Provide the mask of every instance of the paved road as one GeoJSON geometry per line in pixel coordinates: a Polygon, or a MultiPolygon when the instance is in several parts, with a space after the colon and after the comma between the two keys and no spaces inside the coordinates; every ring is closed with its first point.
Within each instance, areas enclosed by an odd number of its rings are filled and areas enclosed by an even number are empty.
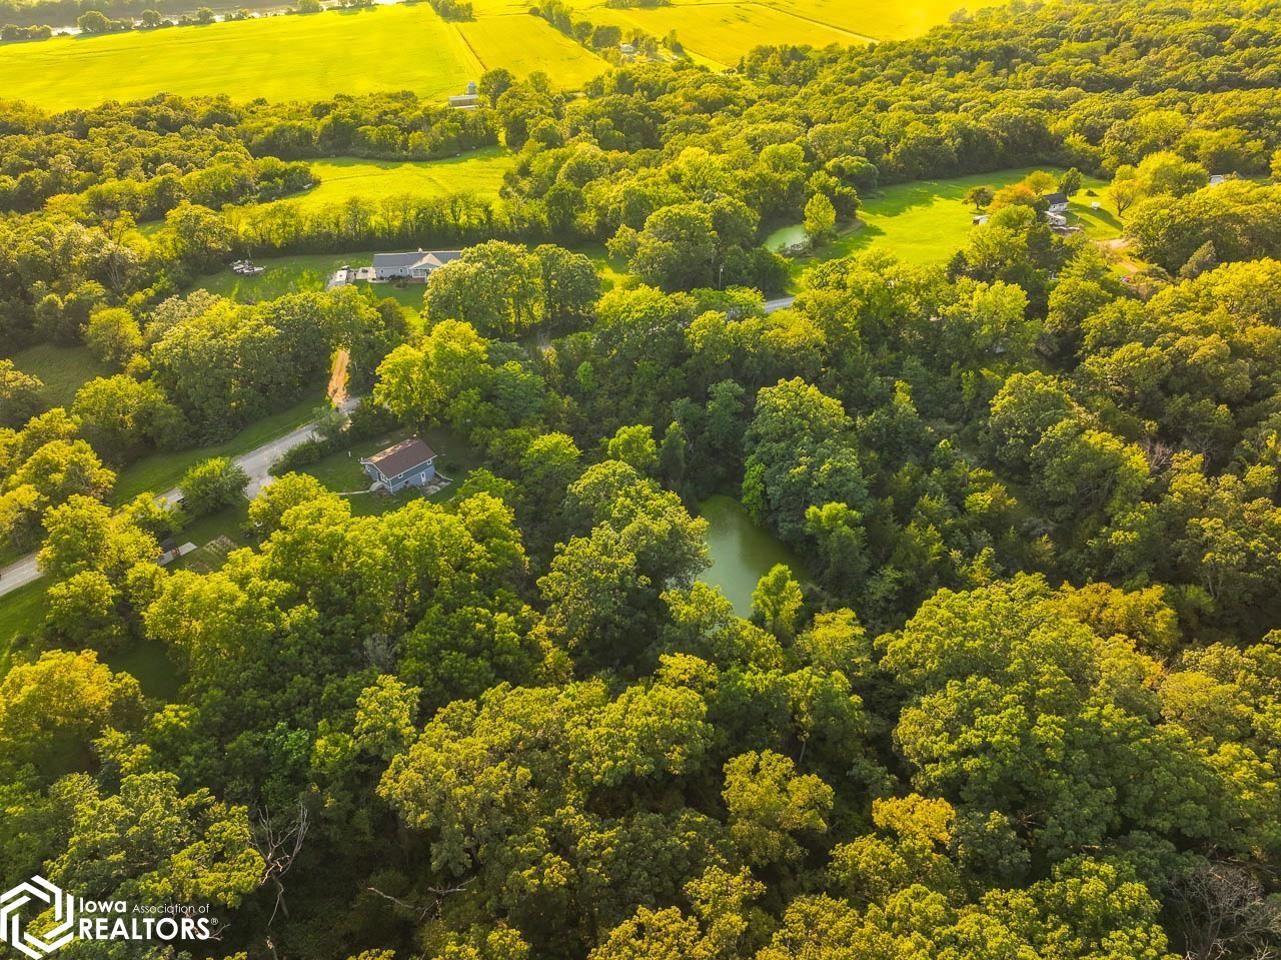
{"type": "Polygon", "coordinates": [[[796,298],[793,296],[789,296],[767,301],[765,301],[764,308],[766,313],[772,313],[784,309],[790,308],[793,304],[796,298]]]}
{"type": "Polygon", "coordinates": [[[0,569],[0,595],[7,593],[31,582],[40,576],[36,561],[36,555],[32,553],[0,569]]]}
{"type": "MultiPolygon", "coordinates": [[[[249,481],[245,488],[246,498],[253,499],[275,479],[268,472],[272,464],[287,451],[316,436],[316,423],[309,423],[235,458],[234,462],[248,473],[249,481]]],[[[41,576],[36,561],[36,554],[32,553],[0,569],[0,597],[32,582],[41,576]]],[[[157,501],[165,505],[172,505],[182,496],[178,488],[173,488],[157,496],[157,501]]],[[[349,398],[340,407],[346,414],[354,408],[358,400],[349,398]]]]}

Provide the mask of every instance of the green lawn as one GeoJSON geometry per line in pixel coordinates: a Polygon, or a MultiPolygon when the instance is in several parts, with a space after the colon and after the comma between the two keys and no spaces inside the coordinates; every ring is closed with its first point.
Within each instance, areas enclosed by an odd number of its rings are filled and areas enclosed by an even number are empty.
{"type": "Polygon", "coordinates": [[[47,584],[42,580],[38,580],[0,597],[0,675],[8,669],[12,644],[18,636],[31,633],[40,627],[44,620],[47,584]]]}
{"type": "Polygon", "coordinates": [[[84,383],[93,378],[110,375],[118,371],[94,358],[86,346],[58,346],[47,344],[39,344],[13,355],[11,359],[19,370],[39,377],[45,385],[44,397],[48,406],[70,406],[75,394],[84,383]]]}
{"type": "MultiPolygon", "coordinates": [[[[327,279],[337,268],[344,265],[359,266],[371,264],[374,251],[366,250],[254,259],[254,263],[265,268],[265,272],[255,277],[241,277],[228,269],[200,278],[195,285],[218,295],[247,303],[257,302],[296,292],[323,290],[327,279]]],[[[402,286],[390,283],[371,285],[361,283],[357,286],[370,291],[377,299],[390,298],[397,300],[416,319],[421,311],[425,286],[420,283],[407,283],[402,286]]],[[[584,244],[574,248],[592,259],[607,290],[626,281],[626,262],[610,258],[603,244],[584,244]]]]}
{"type": "Polygon", "coordinates": [[[247,452],[312,420],[316,410],[324,401],[323,395],[317,393],[278,413],[263,419],[242,430],[231,439],[220,444],[189,450],[153,454],[127,467],[120,472],[112,498],[113,504],[120,504],[144,492],[159,494],[175,487],[185,472],[193,465],[211,457],[232,457],[247,452]]]}
{"type": "MultiPolygon", "coordinates": [[[[349,450],[340,450],[313,464],[302,467],[298,471],[316,477],[326,488],[335,492],[353,494],[348,498],[354,515],[372,515],[395,509],[419,495],[416,491],[406,491],[394,496],[356,492],[367,490],[371,482],[358,461],[407,437],[408,431],[398,430],[379,437],[358,442],[349,450]]],[[[480,464],[475,451],[451,431],[443,428],[426,432],[423,437],[438,455],[437,471],[453,480],[452,484],[430,497],[434,502],[451,499],[468,474],[480,464]]]]}
{"type": "MultiPolygon", "coordinates": [[[[254,263],[265,268],[265,272],[255,277],[240,276],[226,269],[199,279],[195,286],[243,303],[252,303],[275,298],[289,293],[324,290],[327,278],[339,267],[367,265],[372,261],[373,251],[339,252],[256,259],[254,263]]],[[[369,290],[377,299],[393,298],[408,310],[413,320],[421,312],[424,284],[406,284],[402,286],[387,283],[377,285],[359,284],[360,288],[369,290]]]]}
{"type": "Polygon", "coordinates": [[[128,673],[137,679],[144,694],[168,702],[174,701],[177,697],[181,682],[176,668],[169,656],[169,650],[162,642],[151,640],[138,640],[119,650],[110,652],[101,658],[113,671],[128,673]]]}
{"type": "MultiPolygon", "coordinates": [[[[907,263],[923,265],[946,262],[965,243],[972,229],[975,210],[961,199],[969,188],[979,185],[1005,186],[1021,180],[1036,167],[941,180],[918,181],[890,186],[864,198],[859,213],[860,224],[847,231],[812,256],[797,259],[793,265],[794,278],[800,279],[814,263],[875,249],[887,251],[907,263]]],[[[1120,223],[1109,210],[1091,211],[1091,202],[1101,201],[1106,182],[1085,177],[1081,191],[1072,198],[1069,211],[1092,239],[1105,240],[1120,235],[1120,223]]],[[[773,246],[797,237],[799,228],[792,226],[777,229],[765,242],[773,246]]]]}
{"type": "Polygon", "coordinates": [[[494,147],[470,152],[454,158],[424,162],[404,161],[382,161],[343,157],[311,161],[310,165],[320,182],[315,188],[301,195],[276,201],[276,205],[288,205],[305,210],[340,204],[354,197],[376,202],[399,196],[437,197],[460,193],[469,193],[486,198],[497,197],[505,174],[514,163],[514,155],[504,148],[494,147]]]}

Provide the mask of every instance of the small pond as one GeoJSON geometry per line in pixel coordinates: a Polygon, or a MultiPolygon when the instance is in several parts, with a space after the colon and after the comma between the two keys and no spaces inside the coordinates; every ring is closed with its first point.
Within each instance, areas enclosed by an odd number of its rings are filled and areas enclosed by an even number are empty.
{"type": "Polygon", "coordinates": [[[788,547],[754,523],[740,502],[728,495],[714,495],[699,503],[698,513],[709,523],[707,539],[711,564],[699,579],[720,589],[731,602],[737,614],[745,617],[751,614],[751,597],[759,579],[776,564],[783,563],[791,567],[795,576],[802,581],[807,579],[803,565],[788,547]]]}
{"type": "Polygon", "coordinates": [[[764,242],[766,249],[777,252],[793,245],[804,242],[807,238],[803,224],[799,223],[780,227],[774,230],[767,236],[764,242]]]}

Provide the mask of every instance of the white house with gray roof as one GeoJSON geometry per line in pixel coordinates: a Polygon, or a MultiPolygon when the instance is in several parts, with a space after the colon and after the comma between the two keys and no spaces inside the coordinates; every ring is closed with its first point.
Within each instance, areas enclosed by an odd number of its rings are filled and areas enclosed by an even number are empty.
{"type": "Polygon", "coordinates": [[[424,251],[420,249],[412,252],[374,253],[372,265],[372,282],[387,282],[397,280],[408,280],[412,282],[426,282],[431,273],[461,256],[461,251],[424,251]]]}

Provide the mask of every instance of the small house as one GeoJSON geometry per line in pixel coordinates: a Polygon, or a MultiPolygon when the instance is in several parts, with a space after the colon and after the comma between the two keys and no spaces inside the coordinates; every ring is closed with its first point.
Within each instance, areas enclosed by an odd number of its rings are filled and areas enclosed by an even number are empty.
{"type": "Polygon", "coordinates": [[[396,253],[379,253],[374,255],[372,266],[373,282],[387,282],[401,279],[417,282],[426,282],[431,273],[461,256],[461,251],[424,251],[420,249],[416,251],[396,253]]]}
{"type": "Polygon", "coordinates": [[[1217,186],[1226,183],[1228,179],[1227,175],[1220,174],[1210,175],[1208,182],[1208,186],[1217,186]]]}
{"type": "Polygon", "coordinates": [[[368,458],[361,459],[360,463],[375,486],[393,494],[397,493],[409,486],[422,487],[430,483],[435,477],[435,453],[427,444],[417,437],[412,437],[383,450],[368,458]]]}
{"type": "Polygon", "coordinates": [[[1048,204],[1048,210],[1053,213],[1064,213],[1068,210],[1069,199],[1066,193],[1060,192],[1047,194],[1044,198],[1048,204]]]}
{"type": "Polygon", "coordinates": [[[622,55],[627,56],[635,56],[636,50],[635,44],[625,42],[619,44],[619,49],[622,55]]]}

